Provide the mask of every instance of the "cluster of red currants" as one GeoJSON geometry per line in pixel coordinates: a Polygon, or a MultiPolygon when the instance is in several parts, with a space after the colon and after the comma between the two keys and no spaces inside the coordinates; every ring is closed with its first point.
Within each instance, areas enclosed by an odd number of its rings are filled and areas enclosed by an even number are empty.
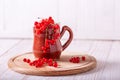
{"type": "Polygon", "coordinates": [[[45,39],[45,45],[41,47],[43,51],[43,53],[49,52],[50,45],[51,45],[55,44],[56,40],[60,37],[60,34],[58,30],[59,30],[60,26],[54,22],[54,19],[53,21],[52,17],[47,18],[49,19],[43,19],[39,22],[35,22],[34,25],[34,33],[38,35],[42,34],[46,34],[45,39]],[[52,35],[50,34],[49,33],[49,32],[53,34],[52,35]]]}
{"type": "MultiPolygon", "coordinates": [[[[80,57],[73,57],[69,59],[70,62],[75,63],[79,63],[80,61],[80,57]]],[[[82,61],[85,61],[86,60],[85,56],[83,56],[81,57],[82,61]]]]}
{"type": "Polygon", "coordinates": [[[57,38],[51,39],[47,39],[45,40],[45,44],[46,45],[42,46],[43,53],[47,53],[45,52],[49,51],[50,47],[50,45],[54,45],[56,41],[56,39],[60,36],[59,32],[57,35],[57,38]]]}
{"type": "Polygon", "coordinates": [[[34,24],[34,30],[35,28],[34,33],[35,33],[39,35],[41,33],[47,32],[45,31],[49,28],[52,28],[55,33],[56,31],[56,30],[60,28],[58,24],[56,24],[52,18],[52,17],[47,18],[49,19],[45,18],[47,19],[43,19],[39,22],[36,21],[34,24]]]}
{"type": "Polygon", "coordinates": [[[45,31],[48,26],[48,25],[53,24],[54,24],[54,19],[53,21],[52,17],[47,18],[49,19],[43,19],[39,22],[36,21],[34,24],[34,28],[36,29],[35,32],[37,34],[39,34],[45,31]]]}
{"type": "Polygon", "coordinates": [[[31,66],[35,66],[37,68],[47,65],[55,67],[58,67],[58,63],[52,59],[40,58],[36,60],[32,61],[30,59],[24,58],[23,61],[27,63],[31,66]]]}

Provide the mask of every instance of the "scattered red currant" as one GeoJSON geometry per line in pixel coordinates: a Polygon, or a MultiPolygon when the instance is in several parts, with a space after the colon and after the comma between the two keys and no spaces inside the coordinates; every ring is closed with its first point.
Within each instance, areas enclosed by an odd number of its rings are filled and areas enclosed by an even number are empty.
{"type": "Polygon", "coordinates": [[[57,62],[54,62],[53,65],[55,67],[59,66],[58,65],[57,62]]]}
{"type": "Polygon", "coordinates": [[[35,22],[34,25],[37,25],[38,23],[39,22],[35,22]]]}
{"type": "Polygon", "coordinates": [[[82,61],[85,61],[86,60],[85,56],[82,56],[82,61]]]}
{"type": "Polygon", "coordinates": [[[49,66],[57,67],[58,65],[58,63],[52,59],[40,58],[33,61],[29,60],[31,59],[24,58],[23,61],[27,63],[31,66],[35,66],[37,68],[41,67],[47,64],[49,66]]]}
{"type": "Polygon", "coordinates": [[[23,61],[26,62],[27,60],[28,59],[24,58],[23,61]]]}
{"type": "MultiPolygon", "coordinates": [[[[73,57],[69,59],[69,62],[76,63],[80,63],[80,57],[74,57],[73,57]]],[[[83,62],[84,61],[86,60],[85,56],[83,56],[81,57],[83,62]]]]}

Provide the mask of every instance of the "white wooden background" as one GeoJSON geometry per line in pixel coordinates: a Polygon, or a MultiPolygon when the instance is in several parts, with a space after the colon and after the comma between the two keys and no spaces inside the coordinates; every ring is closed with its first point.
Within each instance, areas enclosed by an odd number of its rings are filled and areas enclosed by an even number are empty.
{"type": "MultiPolygon", "coordinates": [[[[37,20],[37,17],[45,18],[49,16],[53,16],[53,17],[61,26],[63,25],[67,25],[71,27],[74,33],[74,39],[111,39],[120,40],[120,0],[0,0],[0,38],[29,38],[33,37],[33,35],[32,30],[34,21],[37,20]]],[[[66,35],[65,38],[67,37],[66,35]]]]}

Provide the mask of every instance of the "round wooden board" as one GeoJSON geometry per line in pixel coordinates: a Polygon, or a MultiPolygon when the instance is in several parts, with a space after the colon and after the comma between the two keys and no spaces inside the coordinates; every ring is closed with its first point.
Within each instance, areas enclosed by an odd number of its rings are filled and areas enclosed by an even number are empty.
{"type": "Polygon", "coordinates": [[[56,61],[58,62],[58,66],[57,68],[48,66],[44,66],[39,68],[37,68],[33,66],[29,66],[29,64],[28,64],[24,62],[23,63],[23,58],[28,58],[32,60],[35,60],[34,56],[32,52],[30,52],[20,55],[17,56],[10,59],[8,63],[9,68],[17,72],[29,75],[39,75],[50,76],[65,75],[76,74],[88,71],[96,67],[96,63],[97,63],[95,58],[93,56],[89,56],[89,55],[72,52],[63,52],[61,56],[60,60],[56,61]],[[87,58],[86,59],[85,61],[81,61],[80,63],[73,63],[69,62],[69,59],[74,56],[78,56],[81,57],[83,55],[87,58]]]}

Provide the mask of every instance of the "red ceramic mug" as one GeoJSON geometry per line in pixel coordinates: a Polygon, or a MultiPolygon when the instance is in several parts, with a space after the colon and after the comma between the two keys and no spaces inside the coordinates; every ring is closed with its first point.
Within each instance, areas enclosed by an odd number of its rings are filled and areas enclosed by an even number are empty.
{"type": "MultiPolygon", "coordinates": [[[[34,37],[33,50],[34,56],[37,58],[44,58],[42,57],[46,58],[59,59],[62,51],[63,51],[68,47],[71,42],[73,38],[73,33],[71,29],[67,26],[63,26],[61,31],[60,33],[60,28],[57,29],[57,33],[61,34],[60,35],[56,40],[54,43],[55,44],[49,45],[49,50],[47,50],[45,54],[42,49],[42,48],[45,44],[46,37],[46,33],[42,33],[38,35],[35,33],[34,33],[34,37]],[[63,45],[61,45],[60,39],[61,39],[65,32],[66,31],[70,32],[69,33],[69,37],[65,44],[63,45]]],[[[34,32],[36,31],[36,28],[34,28],[34,32]]],[[[50,31],[49,29],[47,33],[51,32],[50,31]]],[[[47,38],[50,38],[48,35],[47,38]]]]}

